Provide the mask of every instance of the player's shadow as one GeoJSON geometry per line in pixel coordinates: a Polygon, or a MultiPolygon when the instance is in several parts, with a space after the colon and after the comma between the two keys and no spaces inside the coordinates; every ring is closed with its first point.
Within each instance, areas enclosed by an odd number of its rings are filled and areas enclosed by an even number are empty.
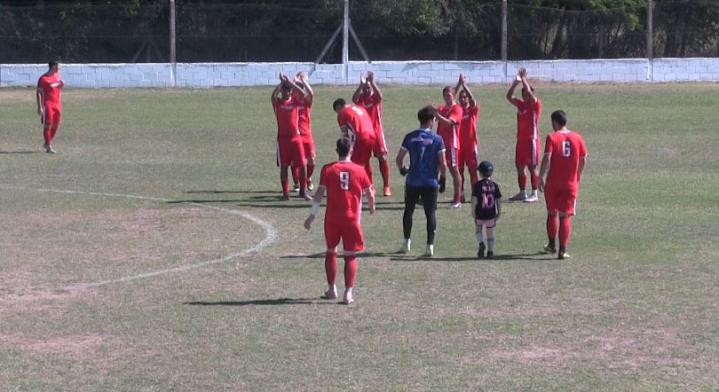
{"type": "Polygon", "coordinates": [[[528,260],[539,261],[546,260],[546,258],[541,258],[536,256],[546,256],[546,253],[541,252],[522,254],[498,254],[489,259],[486,258],[482,259],[478,259],[476,255],[468,256],[457,256],[445,257],[437,256],[429,257],[421,255],[409,255],[397,252],[394,257],[390,257],[390,260],[395,261],[444,261],[451,262],[474,261],[485,261],[490,262],[495,261],[518,260],[528,260]]]}
{"type": "Polygon", "coordinates": [[[208,198],[186,199],[181,199],[168,201],[167,204],[181,204],[185,203],[206,204],[218,203],[227,204],[233,204],[240,207],[271,208],[276,208],[280,209],[287,208],[307,208],[311,205],[308,201],[293,195],[290,200],[282,200],[280,196],[275,192],[270,192],[270,194],[251,196],[244,198],[214,199],[208,198]]]}
{"type": "Polygon", "coordinates": [[[320,297],[315,298],[287,298],[265,299],[261,299],[242,301],[218,301],[214,302],[206,301],[198,301],[184,302],[183,305],[200,306],[267,306],[298,305],[325,304],[331,304],[334,302],[328,302],[320,297]]]}
{"type": "Polygon", "coordinates": [[[43,151],[35,150],[0,150],[0,154],[32,154],[43,153],[43,151]]]}
{"type": "Polygon", "coordinates": [[[192,194],[269,194],[276,193],[276,191],[270,190],[190,190],[183,193],[192,194]]]}
{"type": "MultiPolygon", "coordinates": [[[[300,254],[280,256],[281,259],[324,259],[326,254],[325,252],[318,252],[320,253],[306,254],[300,254]]],[[[363,252],[361,253],[357,253],[356,257],[361,259],[364,258],[369,258],[390,257],[396,253],[374,252],[363,252]]],[[[338,253],[337,258],[342,260],[343,256],[342,253],[338,253]]]]}

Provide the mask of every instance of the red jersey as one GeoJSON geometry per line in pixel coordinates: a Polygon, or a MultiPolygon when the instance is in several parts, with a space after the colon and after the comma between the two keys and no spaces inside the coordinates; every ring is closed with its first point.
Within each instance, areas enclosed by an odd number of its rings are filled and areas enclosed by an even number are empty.
{"type": "Polygon", "coordinates": [[[39,78],[37,86],[43,93],[43,102],[44,106],[61,107],[61,87],[60,89],[61,80],[59,72],[52,74],[44,74],[39,78]]]}
{"type": "Polygon", "coordinates": [[[447,149],[455,148],[455,149],[459,148],[458,132],[459,124],[461,123],[463,114],[462,108],[459,104],[455,103],[451,106],[441,105],[438,109],[438,111],[442,116],[447,118],[455,124],[451,125],[446,125],[438,124],[437,132],[443,139],[447,149]]]}
{"type": "Polygon", "coordinates": [[[303,136],[312,135],[311,125],[311,121],[312,101],[308,99],[300,99],[300,103],[298,107],[298,126],[300,134],[303,136]]]}
{"type": "Polygon", "coordinates": [[[527,141],[525,140],[535,140],[539,138],[539,126],[540,116],[542,108],[541,101],[537,98],[534,104],[530,104],[521,99],[517,99],[517,140],[527,141]]]}
{"type": "Polygon", "coordinates": [[[477,144],[477,122],[479,118],[480,108],[478,102],[474,105],[466,108],[462,107],[463,114],[459,129],[459,134],[460,144],[463,146],[471,146],[477,144]]]}
{"type": "Polygon", "coordinates": [[[278,139],[281,138],[290,139],[299,136],[299,120],[298,109],[299,107],[298,102],[293,96],[288,99],[283,101],[277,101],[273,102],[273,108],[275,112],[278,128],[278,139]]]}
{"type": "Polygon", "coordinates": [[[546,186],[556,189],[564,189],[577,190],[579,182],[578,173],[579,161],[587,156],[587,152],[583,138],[579,133],[569,130],[564,131],[556,131],[551,133],[546,137],[545,148],[545,153],[551,156],[546,186]]]}
{"type": "Polygon", "coordinates": [[[338,115],[338,123],[340,127],[347,127],[352,141],[359,138],[366,139],[374,139],[374,130],[371,119],[367,111],[363,107],[356,105],[348,105],[340,111],[338,115]]]}
{"type": "Polygon", "coordinates": [[[360,106],[364,107],[368,113],[372,122],[373,128],[376,134],[378,135],[383,132],[382,119],[382,101],[378,94],[366,95],[362,94],[355,103],[360,106]]]}
{"type": "Polygon", "coordinates": [[[327,201],[327,209],[325,219],[329,221],[338,222],[352,221],[359,222],[362,205],[362,195],[364,190],[371,187],[372,184],[367,175],[364,167],[350,161],[337,161],[323,166],[320,176],[320,186],[326,187],[327,201]]]}

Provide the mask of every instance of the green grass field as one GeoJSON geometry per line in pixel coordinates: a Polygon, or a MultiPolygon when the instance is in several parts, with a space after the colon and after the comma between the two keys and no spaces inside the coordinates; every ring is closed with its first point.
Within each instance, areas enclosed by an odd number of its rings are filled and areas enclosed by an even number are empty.
{"type": "MultiPolygon", "coordinates": [[[[275,124],[267,88],[196,90],[68,90],[64,92],[64,124],[55,143],[58,155],[41,153],[42,138],[32,90],[0,89],[0,390],[9,391],[480,390],[680,390],[707,391],[719,389],[719,246],[719,84],[677,84],[669,85],[539,85],[544,105],[542,138],[550,128],[549,114],[558,108],[568,112],[570,127],[584,133],[590,156],[584,176],[570,246],[571,260],[560,261],[539,253],[546,240],[543,201],[536,204],[506,204],[497,229],[496,260],[475,260],[476,246],[469,208],[448,209],[449,194],[442,195],[434,259],[395,254],[401,244],[402,178],[392,170],[393,197],[378,197],[378,212],[362,216],[368,251],[361,259],[354,304],[348,307],[319,298],[325,288],[321,223],[308,232],[301,228],[310,206],[298,198],[282,203],[274,150],[275,124]]],[[[473,87],[482,107],[479,131],[482,159],[492,160],[505,198],[517,190],[513,163],[515,119],[512,107],[504,101],[505,86],[473,87]]],[[[416,112],[423,104],[441,101],[441,87],[385,87],[385,127],[392,160],[404,134],[416,127],[416,112]]],[[[334,161],[334,145],[338,132],[331,101],[351,95],[351,88],[318,88],[313,120],[319,163],[334,161]]],[[[423,213],[417,210],[413,238],[417,249],[425,240],[423,213]]]]}

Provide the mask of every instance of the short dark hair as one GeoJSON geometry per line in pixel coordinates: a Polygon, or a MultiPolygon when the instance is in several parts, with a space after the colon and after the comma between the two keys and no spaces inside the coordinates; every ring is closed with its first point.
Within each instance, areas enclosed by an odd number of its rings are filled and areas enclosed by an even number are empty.
{"type": "Polygon", "coordinates": [[[451,86],[445,86],[442,91],[443,96],[447,91],[451,92],[453,94],[455,94],[455,88],[451,86]]]}
{"type": "Polygon", "coordinates": [[[420,123],[420,124],[424,124],[429,121],[435,118],[437,113],[436,109],[431,105],[427,105],[419,110],[417,116],[420,123]]]}
{"type": "Polygon", "coordinates": [[[341,157],[345,157],[350,154],[349,153],[351,149],[351,141],[347,138],[342,138],[338,139],[336,143],[336,150],[340,158],[341,157]]]}
{"type": "Polygon", "coordinates": [[[551,119],[554,123],[555,122],[561,126],[565,126],[567,122],[567,117],[566,113],[562,110],[556,110],[558,111],[554,111],[551,115],[551,119]]]}
{"type": "Polygon", "coordinates": [[[51,70],[54,66],[59,65],[59,59],[53,59],[49,61],[48,65],[51,70]]]}
{"type": "Polygon", "coordinates": [[[342,98],[339,98],[335,100],[333,104],[333,110],[335,110],[336,111],[338,107],[343,107],[346,105],[346,101],[342,98]]]}

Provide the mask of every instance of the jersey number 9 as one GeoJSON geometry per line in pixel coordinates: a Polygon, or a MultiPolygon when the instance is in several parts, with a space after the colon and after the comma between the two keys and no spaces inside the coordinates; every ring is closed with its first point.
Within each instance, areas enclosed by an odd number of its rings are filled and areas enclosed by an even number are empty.
{"type": "Polygon", "coordinates": [[[349,172],[344,171],[340,171],[339,176],[340,184],[340,188],[343,190],[349,190],[350,175],[349,172]]]}

